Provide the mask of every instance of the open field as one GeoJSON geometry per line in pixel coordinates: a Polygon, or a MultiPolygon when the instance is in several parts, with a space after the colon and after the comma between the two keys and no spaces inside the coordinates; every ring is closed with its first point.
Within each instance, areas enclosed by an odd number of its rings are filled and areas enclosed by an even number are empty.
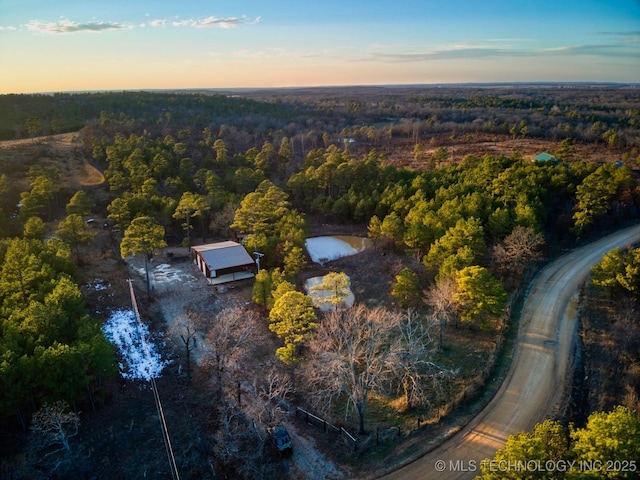
{"type": "MultiPolygon", "coordinates": [[[[436,137],[436,146],[431,146],[425,149],[425,153],[428,157],[440,146],[447,147],[450,155],[450,160],[455,162],[461,160],[467,155],[482,156],[486,155],[510,157],[520,155],[525,159],[530,159],[543,152],[553,153],[558,149],[559,141],[541,139],[537,138],[513,138],[507,135],[470,135],[468,139],[463,136],[451,138],[447,136],[436,137]]],[[[621,157],[620,153],[607,148],[602,144],[576,144],[573,159],[596,163],[620,161],[621,157]]],[[[391,158],[399,160],[399,164],[406,165],[414,168],[421,169],[425,167],[425,163],[415,162],[413,158],[412,145],[407,147],[402,156],[396,157],[395,152],[391,158]]]]}
{"type": "Polygon", "coordinates": [[[66,133],[30,139],[0,141],[0,172],[5,173],[15,186],[23,190],[27,190],[26,174],[31,166],[37,165],[44,168],[54,166],[60,170],[63,181],[62,187],[73,191],[85,187],[93,187],[103,184],[105,180],[101,172],[90,163],[80,151],[80,147],[76,140],[78,133],[66,133]]]}

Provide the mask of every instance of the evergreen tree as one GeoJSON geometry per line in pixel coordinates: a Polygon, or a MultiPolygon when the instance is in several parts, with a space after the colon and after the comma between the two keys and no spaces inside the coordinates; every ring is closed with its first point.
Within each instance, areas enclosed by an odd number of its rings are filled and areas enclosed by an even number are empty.
{"type": "Polygon", "coordinates": [[[486,327],[488,320],[497,317],[500,315],[507,301],[507,295],[502,284],[489,273],[484,267],[476,266],[470,266],[463,269],[457,274],[456,279],[458,287],[456,298],[460,306],[460,317],[463,322],[474,322],[486,327]]]}
{"type": "Polygon", "coordinates": [[[126,230],[120,246],[121,256],[124,257],[131,255],[143,254],[145,265],[147,292],[148,296],[151,297],[151,291],[148,261],[150,256],[154,250],[166,247],[166,243],[164,239],[165,233],[164,228],[156,223],[153,218],[146,216],[142,216],[134,219],[126,230]]]}
{"type": "Polygon", "coordinates": [[[58,237],[75,250],[77,260],[80,260],[79,251],[79,246],[82,245],[87,244],[96,236],[87,232],[85,222],[80,214],[70,214],[64,220],[59,223],[56,233],[58,237]]]}
{"type": "Polygon", "coordinates": [[[301,344],[310,337],[310,333],[316,326],[316,316],[313,307],[312,299],[308,296],[294,290],[290,290],[277,298],[272,309],[269,314],[269,329],[284,340],[284,346],[277,349],[276,354],[286,365],[295,365],[301,361],[299,350],[301,344]]]}
{"type": "Polygon", "coordinates": [[[421,299],[421,293],[418,275],[409,268],[403,268],[395,278],[395,282],[393,285],[391,294],[396,300],[401,308],[408,308],[417,304],[421,299]]]}
{"type": "Polygon", "coordinates": [[[84,190],[79,190],[73,195],[66,206],[66,210],[68,215],[74,214],[78,214],[82,217],[90,215],[91,211],[95,206],[95,202],[90,198],[84,190]]]}

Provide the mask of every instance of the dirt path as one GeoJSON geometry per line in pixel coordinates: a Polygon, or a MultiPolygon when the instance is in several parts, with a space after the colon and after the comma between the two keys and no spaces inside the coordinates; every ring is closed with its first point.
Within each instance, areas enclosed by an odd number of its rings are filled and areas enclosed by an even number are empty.
{"type": "Polygon", "coordinates": [[[562,257],[543,270],[533,284],[524,305],[514,357],[510,370],[501,387],[492,400],[479,415],[457,434],[431,453],[382,478],[387,480],[406,479],[462,479],[471,478],[480,473],[480,463],[485,458],[492,458],[497,450],[503,447],[508,436],[524,430],[530,430],[536,423],[557,413],[563,404],[575,337],[577,333],[576,312],[576,296],[581,285],[589,274],[590,267],[600,261],[603,255],[613,248],[626,246],[640,240],[640,224],[599,240],[562,257]]]}
{"type": "Polygon", "coordinates": [[[337,480],[345,478],[343,473],[338,470],[334,464],[317,450],[313,437],[298,431],[294,423],[287,421],[285,424],[293,445],[292,460],[298,472],[307,480],[337,480]]]}
{"type": "Polygon", "coordinates": [[[76,132],[57,134],[27,138],[8,140],[0,140],[0,147],[10,147],[30,145],[45,143],[48,144],[62,144],[71,145],[73,137],[78,135],[80,133],[76,131],[76,132]]]}

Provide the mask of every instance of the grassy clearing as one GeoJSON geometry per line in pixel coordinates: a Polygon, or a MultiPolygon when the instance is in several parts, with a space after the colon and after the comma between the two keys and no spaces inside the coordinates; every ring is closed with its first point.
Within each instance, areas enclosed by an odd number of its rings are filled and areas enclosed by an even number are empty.
{"type": "Polygon", "coordinates": [[[91,187],[101,185],[105,182],[105,178],[100,171],[87,162],[79,150],[79,146],[75,142],[76,134],[71,133],[31,139],[17,140],[0,142],[0,172],[5,174],[20,192],[29,189],[25,175],[32,166],[38,165],[45,168],[54,167],[60,171],[61,177],[61,187],[73,190],[83,187],[91,187]]]}

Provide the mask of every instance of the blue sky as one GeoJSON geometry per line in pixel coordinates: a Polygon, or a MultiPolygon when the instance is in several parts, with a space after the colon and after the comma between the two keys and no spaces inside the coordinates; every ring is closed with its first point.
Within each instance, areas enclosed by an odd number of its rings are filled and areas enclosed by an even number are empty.
{"type": "Polygon", "coordinates": [[[0,93],[159,88],[210,88],[482,82],[549,81],[607,81],[640,83],[640,0],[434,1],[272,1],[266,0],[150,1],[0,0],[0,93]]]}

